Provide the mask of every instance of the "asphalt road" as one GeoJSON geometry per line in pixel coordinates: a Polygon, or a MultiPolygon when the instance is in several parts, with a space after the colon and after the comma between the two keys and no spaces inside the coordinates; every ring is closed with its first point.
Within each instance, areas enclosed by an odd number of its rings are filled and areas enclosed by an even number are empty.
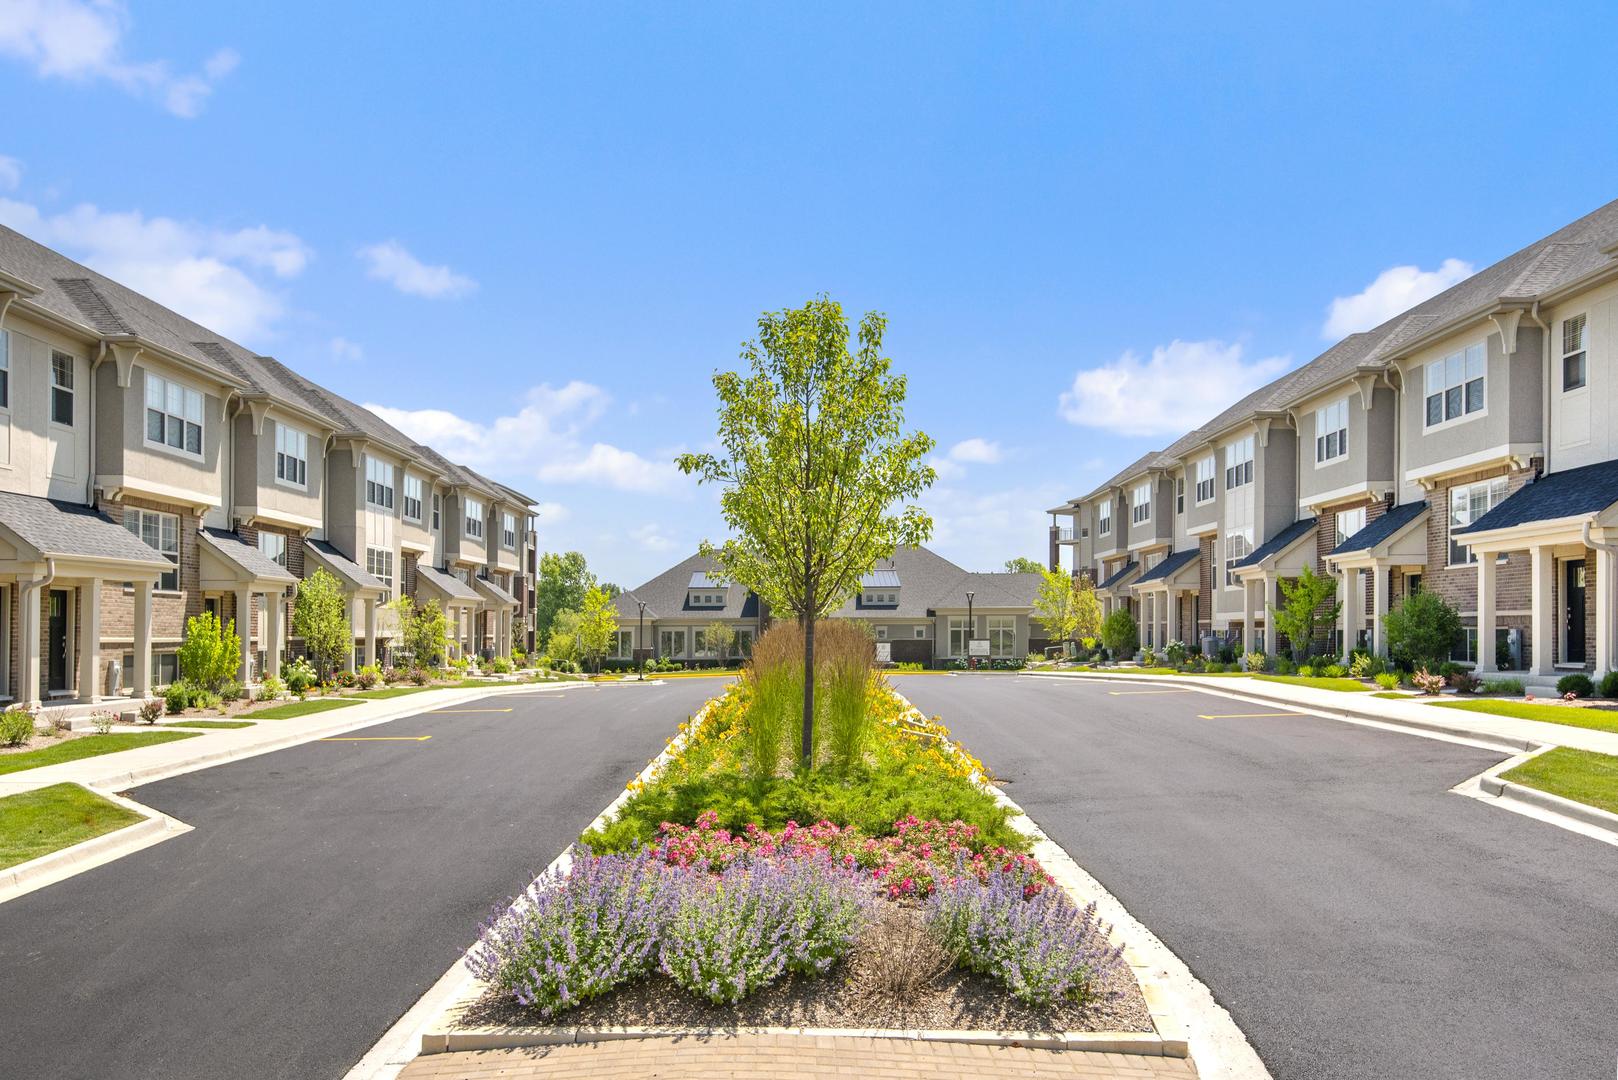
{"type": "Polygon", "coordinates": [[[353,732],[366,738],[432,735],[427,741],[316,742],[146,785],[134,797],[196,827],[194,831],[0,906],[0,1077],[44,1078],[329,1078],[343,1075],[465,949],[491,905],[520,890],[582,830],[720,683],[697,678],[653,686],[621,685],[481,699],[353,732]]]}
{"type": "Polygon", "coordinates": [[[1003,780],[1008,794],[1185,961],[1232,1014],[1277,1080],[1325,1077],[1456,1079],[1613,1078],[1618,1050],[1618,849],[1446,791],[1503,759],[1485,751],[1313,717],[1232,716],[1280,710],[1196,692],[1147,693],[1141,685],[982,675],[900,678],[895,683],[921,710],[938,715],[1003,780]]]}

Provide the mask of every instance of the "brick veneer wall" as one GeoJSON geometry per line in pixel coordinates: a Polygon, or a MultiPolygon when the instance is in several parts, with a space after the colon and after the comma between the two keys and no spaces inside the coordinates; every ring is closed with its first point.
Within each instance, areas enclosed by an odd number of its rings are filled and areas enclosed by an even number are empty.
{"type": "MultiPolygon", "coordinates": [[[[188,507],[139,497],[129,497],[119,501],[99,500],[96,508],[122,526],[126,510],[135,508],[174,514],[179,518],[179,590],[173,591],[154,589],[151,608],[151,637],[154,653],[174,652],[183,639],[186,621],[202,611],[202,598],[199,586],[198,530],[202,520],[188,507]]],[[[103,581],[100,590],[101,614],[101,647],[104,654],[121,655],[134,647],[134,590],[117,581],[103,581]]]]}
{"type": "MultiPolygon", "coordinates": [[[[1450,478],[1427,495],[1431,506],[1427,527],[1428,564],[1422,578],[1422,589],[1434,592],[1461,613],[1463,626],[1477,627],[1477,591],[1478,571],[1475,564],[1449,566],[1449,513],[1451,489],[1506,475],[1508,498],[1533,478],[1537,470],[1537,459],[1533,466],[1513,471],[1500,466],[1450,478]]],[[[1506,562],[1496,568],[1496,588],[1497,627],[1504,629],[1518,628],[1522,631],[1524,666],[1534,664],[1531,619],[1531,559],[1526,551],[1509,553],[1506,562]]]]}

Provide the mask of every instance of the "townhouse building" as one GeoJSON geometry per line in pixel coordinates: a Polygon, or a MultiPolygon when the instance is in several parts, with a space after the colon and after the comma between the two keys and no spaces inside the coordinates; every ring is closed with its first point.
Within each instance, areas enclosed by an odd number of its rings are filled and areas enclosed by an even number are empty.
{"type": "Polygon", "coordinates": [[[1453,657],[1484,672],[1516,669],[1547,680],[1564,671],[1608,671],[1618,659],[1618,436],[1605,420],[1618,397],[1618,207],[1606,205],[1375,328],[1349,336],[1160,451],[1145,455],[1097,489],[1051,510],[1050,562],[1096,581],[1108,608],[1125,605],[1138,615],[1144,644],[1208,636],[1232,648],[1274,650],[1266,613],[1281,601],[1280,584],[1308,568],[1337,577],[1343,608],[1329,648],[1386,653],[1385,617],[1393,605],[1418,590],[1434,591],[1459,610],[1466,628],[1453,657]]]}
{"type": "Polygon", "coordinates": [[[0,228],[0,701],[91,704],[147,694],[178,677],[176,654],[189,618],[207,610],[235,623],[242,642],[241,679],[251,684],[302,649],[290,620],[296,584],[320,567],[334,574],[346,592],[354,634],[352,664],[385,662],[398,627],[390,601],[400,596],[438,599],[452,615],[451,652],[505,655],[522,635],[523,597],[532,599],[533,499],[448,462],[360,406],[10,229],[0,228]]]}
{"type": "MultiPolygon", "coordinates": [[[[831,617],[864,623],[891,662],[933,665],[968,659],[972,640],[988,641],[989,660],[1016,660],[1045,647],[1044,632],[1031,614],[1043,579],[1037,573],[972,573],[924,547],[901,548],[862,577],[859,589],[831,617]]],[[[751,644],[770,625],[770,611],[757,595],[739,584],[723,582],[711,560],[695,554],[614,600],[619,623],[612,660],[670,659],[694,666],[738,660],[751,654],[751,644]],[[717,624],[728,626],[734,644],[723,656],[712,644],[711,628],[717,624]]]]}

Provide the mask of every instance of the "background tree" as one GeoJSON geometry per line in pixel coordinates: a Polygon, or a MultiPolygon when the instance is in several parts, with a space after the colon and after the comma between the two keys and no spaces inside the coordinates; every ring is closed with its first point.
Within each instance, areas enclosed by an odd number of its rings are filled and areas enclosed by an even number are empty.
{"type": "Polygon", "coordinates": [[[580,652],[587,657],[595,669],[599,670],[602,658],[610,651],[615,641],[618,625],[616,609],[607,593],[599,588],[592,588],[585,595],[578,619],[576,633],[580,652]]]}
{"type": "Polygon", "coordinates": [[[354,633],[346,597],[337,578],[323,568],[317,570],[298,584],[292,623],[294,635],[304,638],[305,650],[323,681],[353,652],[354,633]]]}
{"type": "Polygon", "coordinates": [[[1273,606],[1269,608],[1271,623],[1277,634],[1287,637],[1295,661],[1301,663],[1308,659],[1318,627],[1332,625],[1342,608],[1341,602],[1327,604],[1335,598],[1337,586],[1335,579],[1316,575],[1311,567],[1306,565],[1298,578],[1290,582],[1284,579],[1279,583],[1284,603],[1280,609],[1273,606]]]}
{"type": "Polygon", "coordinates": [[[1124,656],[1132,655],[1138,647],[1138,629],[1135,619],[1126,608],[1120,607],[1107,616],[1101,625],[1100,634],[1103,643],[1114,661],[1124,656]]]}
{"type": "Polygon", "coordinates": [[[1414,668],[1435,668],[1446,660],[1464,631],[1458,611],[1436,594],[1424,589],[1406,598],[1394,606],[1383,620],[1391,657],[1414,668]]]}
{"type": "Polygon", "coordinates": [[[886,317],[870,312],[860,321],[856,351],[849,352],[849,326],[840,305],[823,295],[802,307],[760,316],[757,337],[740,352],[747,371],[715,373],[713,382],[719,401],[719,453],[686,453],[676,459],[677,466],[703,483],[722,483],[721,514],[735,535],[719,547],[704,540],[701,553],[716,560],[719,576],[751,588],[775,612],[797,617],[805,636],[801,756],[804,767],[812,765],[814,710],[814,624],[853,595],[862,576],[901,545],[917,545],[931,537],[932,519],[918,506],[904,503],[930,486],[936,475],[923,461],[936,442],[924,433],[903,431],[906,378],[890,374],[891,361],[881,353],[886,317]]]}
{"type": "Polygon", "coordinates": [[[1007,560],[1004,565],[1004,571],[1014,573],[1043,573],[1047,568],[1040,563],[1027,557],[1019,556],[1007,560]]]}
{"type": "Polygon", "coordinates": [[[610,582],[602,582],[598,587],[607,595],[609,599],[614,599],[623,593],[624,590],[617,584],[610,582]]]}
{"type": "Polygon", "coordinates": [[[541,555],[535,589],[535,624],[537,641],[543,647],[548,641],[556,617],[561,611],[582,609],[585,594],[597,584],[582,553],[575,551],[563,553],[545,553],[541,555]]]}
{"type": "Polygon", "coordinates": [[[579,633],[582,616],[578,610],[566,610],[558,613],[553,620],[546,655],[553,661],[577,663],[581,655],[581,646],[579,633]]]}
{"type": "Polygon", "coordinates": [[[705,645],[707,650],[716,654],[722,664],[734,650],[736,638],[735,632],[729,624],[716,622],[705,627],[705,645]]]}
{"type": "Polygon", "coordinates": [[[1076,580],[1068,572],[1041,569],[1042,583],[1034,605],[1034,617],[1044,628],[1048,637],[1057,642],[1072,641],[1095,636],[1100,632],[1102,619],[1100,603],[1087,579],[1076,580]]]}

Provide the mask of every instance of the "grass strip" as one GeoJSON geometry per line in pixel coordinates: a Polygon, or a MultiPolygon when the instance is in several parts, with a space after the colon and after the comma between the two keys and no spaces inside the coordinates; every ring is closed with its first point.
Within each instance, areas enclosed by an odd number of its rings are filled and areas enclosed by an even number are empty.
{"type": "Polygon", "coordinates": [[[1263,681],[1302,686],[1318,689],[1342,692],[1365,692],[1370,688],[1358,680],[1345,677],[1341,678],[1289,676],[1265,674],[1259,674],[1251,677],[1263,681]]]}
{"type": "Polygon", "coordinates": [[[12,754],[0,755],[0,774],[11,773],[189,738],[199,736],[201,732],[159,731],[148,732],[96,734],[59,742],[39,749],[12,754]]]}
{"type": "Polygon", "coordinates": [[[1613,710],[1512,700],[1486,700],[1477,700],[1429,702],[1433,706],[1565,725],[1610,732],[1618,732],[1618,710],[1613,710]]]}
{"type": "Polygon", "coordinates": [[[35,790],[0,798],[0,869],[13,866],[141,821],[141,815],[72,783],[62,783],[35,790]]]}
{"type": "Polygon", "coordinates": [[[238,729],[254,726],[253,722],[249,721],[227,720],[183,720],[167,722],[162,726],[173,727],[211,729],[238,729]]]}
{"type": "Polygon", "coordinates": [[[1503,779],[1593,806],[1612,813],[1618,813],[1618,757],[1567,747],[1557,747],[1533,758],[1502,775],[1503,779]]]}
{"type": "Polygon", "coordinates": [[[289,702],[242,714],[242,718],[258,720],[295,718],[359,704],[360,702],[346,698],[332,698],[328,697],[289,702]]]}

